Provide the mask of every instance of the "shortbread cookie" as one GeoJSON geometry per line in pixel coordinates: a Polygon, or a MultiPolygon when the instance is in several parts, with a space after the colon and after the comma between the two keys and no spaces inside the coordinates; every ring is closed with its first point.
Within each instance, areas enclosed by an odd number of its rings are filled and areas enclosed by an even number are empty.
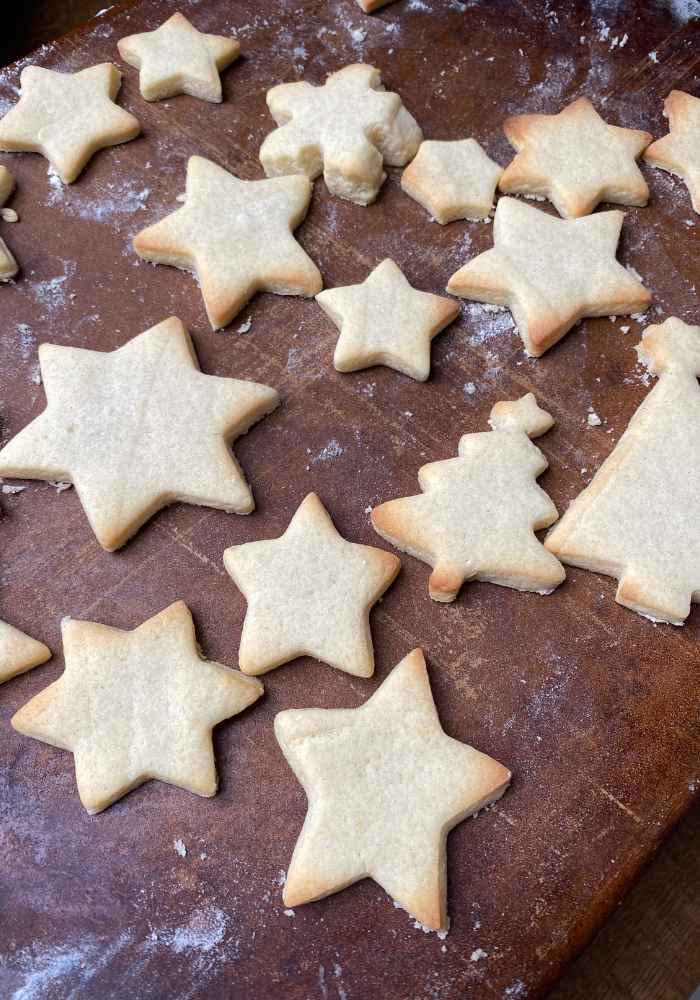
{"type": "Polygon", "coordinates": [[[670,122],[670,133],[648,147],[644,155],[645,161],[651,165],[671,172],[684,180],[690,193],[692,206],[695,212],[700,213],[700,98],[674,89],[664,101],[664,115],[670,122]]]}
{"type": "Polygon", "coordinates": [[[334,354],[334,367],[341,372],[351,372],[379,364],[388,366],[417,380],[426,381],[430,372],[430,347],[432,339],[459,315],[459,305],[453,300],[414,289],[394,262],[387,258],[360,284],[327,289],[316,296],[316,300],[341,331],[334,354]]]}
{"type": "Polygon", "coordinates": [[[301,656],[310,656],[355,676],[368,677],[374,673],[374,659],[369,620],[370,609],[394,580],[400,570],[400,559],[375,547],[348,542],[337,532],[329,515],[317,495],[311,492],[298,508],[282,537],[234,546],[224,552],[224,566],[249,603],[240,641],[239,664],[243,673],[259,675],[301,656]]]}
{"type": "Polygon", "coordinates": [[[365,704],[355,709],[294,709],[281,712],[275,717],[275,733],[285,756],[307,795],[309,811],[296,844],[283,891],[283,903],[290,908],[327,896],[370,876],[407,912],[432,931],[447,931],[449,924],[446,902],[446,839],[451,828],[504,795],[512,774],[494,759],[445,734],[439,722],[421,649],[416,649],[406,656],[365,704]]]}
{"type": "Polygon", "coordinates": [[[357,0],[357,2],[364,12],[371,13],[388,4],[394,2],[394,0],[357,0]]]}
{"type": "Polygon", "coordinates": [[[681,625],[689,614],[691,601],[700,602],[700,389],[696,378],[700,373],[700,326],[689,326],[677,318],[669,318],[661,325],[648,327],[638,348],[639,357],[660,380],[630,420],[629,426],[588,487],[576,499],[547,538],[546,547],[562,561],[618,578],[617,602],[653,620],[681,625]]]}
{"type": "Polygon", "coordinates": [[[100,149],[131,140],[140,133],[140,124],[136,118],[116,105],[114,101],[121,84],[121,74],[112,63],[104,63],[70,74],[57,72],[37,66],[28,66],[20,73],[21,95],[19,102],[0,120],[0,150],[37,152],[45,156],[64,183],[71,183],[76,179],[92,156],[100,149]]]}
{"type": "Polygon", "coordinates": [[[622,211],[615,210],[576,220],[561,220],[512,198],[499,199],[494,221],[494,247],[469,262],[450,278],[447,291],[462,297],[508,307],[512,313],[528,355],[539,357],[564,336],[580,318],[644,312],[652,297],[638,279],[614,258],[624,218],[622,211]]]}
{"type": "Polygon", "coordinates": [[[423,141],[416,156],[404,171],[401,178],[401,188],[426,209],[435,221],[443,225],[458,219],[479,221],[489,216],[492,209],[496,187],[504,169],[489,158],[476,140],[470,138],[457,141],[423,141]]]}
{"type": "MultiPolygon", "coordinates": [[[[18,272],[18,265],[12,254],[2,238],[0,238],[0,281],[8,281],[18,272]]],[[[4,166],[0,165],[0,219],[4,218],[3,211],[3,207],[13,191],[15,186],[14,179],[10,173],[4,166]]]]}
{"type": "Polygon", "coordinates": [[[118,49],[121,56],[127,63],[139,69],[139,83],[142,96],[150,102],[182,94],[212,102],[222,102],[222,91],[219,73],[240,55],[240,44],[233,38],[199,32],[181,13],[176,12],[156,30],[132,35],[119,40],[118,49]]]}
{"type": "Polygon", "coordinates": [[[268,135],[260,150],[260,160],[268,177],[299,173],[314,179],[322,173],[329,190],[335,195],[365,206],[374,201],[385,178],[383,164],[403,167],[415,154],[422,139],[421,129],[403,105],[399,95],[384,91],[379,70],[367,64],[352,64],[330,75],[325,85],[317,88],[303,81],[278,85],[267,92],[267,102],[271,115],[280,127],[268,135]]]}
{"type": "Polygon", "coordinates": [[[66,619],[61,623],[66,671],[15,714],[11,724],[21,733],[73,753],[79,798],[90,815],[101,811],[151,778],[166,782],[203,796],[214,796],[218,786],[212,741],[212,727],[244,710],[263,694],[262,684],[226,666],[203,658],[198,648],[192,615],[184,602],[178,601],[129,632],[94,622],[66,619]]]}
{"type": "Polygon", "coordinates": [[[3,621],[0,621],[0,683],[43,663],[51,657],[51,651],[43,644],[3,621]]]}
{"type": "Polygon", "coordinates": [[[548,466],[543,453],[528,439],[544,433],[555,423],[549,414],[539,408],[532,392],[515,402],[499,402],[491,409],[491,432],[467,434],[459,440],[458,457],[425,465],[417,473],[423,494],[382,503],[372,511],[372,526],[385,539],[434,568],[429,580],[429,597],[438,602],[453,602],[464,581],[476,579],[522,590],[548,594],[565,578],[563,567],[540,543],[533,532],[552,524],[559,516],[552,502],[535,480],[548,466]]]}
{"type": "Polygon", "coordinates": [[[276,390],[258,383],[204,375],[199,369],[192,341],[182,323],[172,316],[117,349],[106,353],[51,344],[40,345],[39,358],[48,407],[0,451],[0,476],[73,482],[98,542],[109,551],[119,548],[159,509],[177,500],[243,514],[255,509],[251,491],[227,445],[280,403],[276,390]]]}
{"type": "Polygon", "coordinates": [[[305,218],[313,187],[306,177],[299,176],[253,181],[242,180],[205,158],[194,155],[188,160],[185,203],[181,208],[154,225],[138,233],[132,242],[136,251],[145,260],[174,266],[193,272],[199,283],[210,323],[214,329],[226,327],[258,290],[287,295],[313,296],[324,286],[317,267],[294,238],[293,231],[305,218]]]}
{"type": "Polygon", "coordinates": [[[504,130],[509,141],[518,152],[501,177],[499,187],[504,193],[548,198],[563,217],[579,217],[592,212],[601,200],[632,206],[647,205],[649,190],[636,162],[653,137],[647,132],[608,125],[598,114],[590,101],[583,96],[555,115],[519,115],[505,120],[504,130]]]}

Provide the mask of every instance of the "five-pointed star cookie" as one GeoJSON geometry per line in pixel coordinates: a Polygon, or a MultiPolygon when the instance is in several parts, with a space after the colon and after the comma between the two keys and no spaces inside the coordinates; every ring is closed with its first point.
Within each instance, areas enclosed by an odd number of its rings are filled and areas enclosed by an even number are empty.
{"type": "Polygon", "coordinates": [[[4,621],[0,621],[0,683],[1,683],[42,663],[50,658],[51,652],[44,644],[32,638],[4,621]]]}
{"type": "Polygon", "coordinates": [[[446,735],[439,722],[421,649],[415,649],[396,666],[375,694],[361,708],[345,710],[304,709],[283,711],[275,717],[275,733],[285,756],[305,791],[309,802],[307,815],[293,854],[283,893],[284,905],[291,907],[322,898],[367,877],[373,878],[401,906],[431,930],[447,930],[449,923],[446,911],[446,837],[454,826],[503,795],[512,774],[494,759],[446,735]]]}
{"type": "Polygon", "coordinates": [[[501,191],[548,198],[564,217],[578,217],[591,213],[599,202],[604,201],[634,206],[646,205],[649,195],[648,187],[635,161],[653,138],[648,132],[608,125],[598,114],[590,101],[583,96],[555,115],[519,115],[506,120],[503,131],[518,153],[505,170],[499,184],[501,191]]]}
{"type": "Polygon", "coordinates": [[[136,252],[145,260],[171,265],[191,271],[198,277],[209,321],[214,329],[225,327],[258,290],[284,295],[314,296],[323,286],[319,270],[294,238],[293,231],[305,218],[313,187],[306,177],[294,176],[254,181],[242,180],[203,157],[193,156],[188,160],[185,203],[182,208],[136,235],[133,242],[136,252]]]}
{"type": "MultiPolygon", "coordinates": [[[[18,269],[17,263],[9,249],[0,237],[0,281],[8,281],[17,273],[18,269]]],[[[10,173],[5,167],[0,165],[0,220],[4,218],[3,211],[3,207],[15,188],[14,179],[10,173]]]]}
{"type": "Polygon", "coordinates": [[[506,306],[511,310],[528,354],[537,358],[561,339],[580,318],[615,314],[631,314],[644,311],[651,301],[651,295],[633,275],[614,258],[624,216],[621,211],[614,210],[575,220],[559,219],[510,197],[499,199],[494,221],[494,247],[478,256],[452,275],[446,289],[453,294],[487,303],[506,306]]]}
{"type": "Polygon", "coordinates": [[[227,444],[280,403],[276,390],[253,382],[205,375],[199,369],[191,339],[179,319],[172,317],[141,334],[117,350],[107,353],[50,344],[38,348],[41,371],[48,407],[0,451],[0,476],[73,482],[98,541],[107,551],[120,547],[158,510],[175,500],[247,514],[255,507],[251,492],[227,444]]]}
{"type": "Polygon", "coordinates": [[[455,301],[414,289],[394,262],[387,258],[360,284],[329,289],[318,294],[315,299],[341,331],[334,354],[334,367],[341,372],[351,372],[378,364],[391,367],[417,380],[426,381],[430,372],[430,345],[433,338],[457,317],[460,307],[455,301]]]}
{"type": "Polygon", "coordinates": [[[19,102],[0,120],[0,150],[38,152],[45,156],[64,182],[69,184],[76,179],[94,153],[103,148],[135,138],[141,130],[137,118],[115,105],[114,100],[121,84],[121,73],[110,62],[86,68],[75,74],[66,74],[35,66],[28,66],[20,73],[21,95],[19,102]]]}
{"type": "Polygon", "coordinates": [[[176,12],[156,30],[128,36],[118,41],[118,52],[127,63],[139,69],[139,83],[142,96],[150,102],[182,94],[212,102],[222,102],[222,92],[219,72],[235,60],[240,55],[240,46],[236,39],[199,32],[181,13],[176,12]]]}
{"type": "Polygon", "coordinates": [[[226,666],[202,658],[197,644],[192,616],[184,602],[178,601],[129,632],[94,622],[66,619],[62,624],[65,670],[61,677],[38,694],[14,715],[11,723],[18,732],[74,753],[77,788],[82,803],[90,815],[101,811],[149,779],[158,779],[203,796],[214,796],[218,785],[211,734],[214,726],[247,708],[263,694],[262,684],[226,666]]]}
{"type": "Polygon", "coordinates": [[[457,141],[423,141],[416,156],[404,171],[401,178],[401,188],[426,209],[435,221],[443,225],[458,219],[481,220],[488,217],[493,207],[494,194],[503,169],[486,154],[476,140],[471,138],[457,141]]]}
{"type": "Polygon", "coordinates": [[[283,535],[275,539],[257,541],[231,547],[224,552],[225,567],[248,602],[239,651],[239,668],[246,674],[261,674],[300,656],[308,655],[355,676],[370,677],[374,669],[373,647],[369,623],[369,611],[397,576],[401,560],[386,551],[370,546],[348,542],[337,532],[329,515],[317,495],[311,492],[302,502],[283,535]]]}
{"type": "Polygon", "coordinates": [[[692,206],[695,212],[700,213],[700,98],[678,90],[673,90],[664,101],[664,115],[670,122],[670,133],[662,138],[652,143],[645,151],[644,158],[647,163],[673,173],[684,180],[690,193],[692,206]]]}

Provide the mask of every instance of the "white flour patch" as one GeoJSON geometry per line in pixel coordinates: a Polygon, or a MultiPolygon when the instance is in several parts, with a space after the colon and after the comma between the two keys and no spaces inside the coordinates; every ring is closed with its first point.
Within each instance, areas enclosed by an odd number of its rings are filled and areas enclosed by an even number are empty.
{"type": "Polygon", "coordinates": [[[341,456],[344,452],[344,449],[337,439],[332,438],[325,446],[322,450],[312,457],[311,462],[314,464],[331,460],[341,456]]]}
{"type": "Polygon", "coordinates": [[[512,998],[522,998],[527,996],[527,988],[522,980],[516,980],[516,981],[504,989],[503,997],[512,1000],[512,998]]]}
{"type": "Polygon", "coordinates": [[[511,333],[514,327],[514,323],[510,312],[501,307],[472,303],[468,303],[467,309],[470,337],[469,342],[473,345],[481,345],[498,336],[511,333]]]}
{"type": "Polygon", "coordinates": [[[36,340],[31,327],[25,323],[21,323],[16,326],[17,333],[19,340],[19,348],[22,359],[26,360],[34,354],[36,340]]]}
{"type": "Polygon", "coordinates": [[[682,23],[686,23],[691,20],[696,18],[700,18],[700,0],[670,0],[670,6],[672,15],[682,23]]]}
{"type": "MultiPolygon", "coordinates": [[[[48,995],[69,996],[67,979],[76,980],[81,988],[89,983],[131,940],[131,931],[124,931],[114,942],[88,935],[75,943],[50,947],[35,946],[31,949],[24,949],[12,955],[6,965],[23,976],[22,985],[11,993],[11,1000],[39,1000],[48,995]],[[52,989],[56,985],[60,988],[58,994],[52,989]]],[[[77,990],[73,989],[69,994],[77,996],[77,990]]]]}
{"type": "Polygon", "coordinates": [[[53,206],[59,204],[67,214],[86,220],[105,222],[116,216],[129,215],[145,209],[150,193],[150,188],[126,180],[106,183],[103,193],[96,196],[90,196],[83,193],[77,188],[64,187],[57,175],[49,174],[51,187],[46,204],[53,206]]]}
{"type": "Polygon", "coordinates": [[[47,279],[37,281],[31,280],[26,283],[30,295],[46,312],[51,313],[64,309],[70,300],[69,284],[76,271],[76,263],[72,261],[61,261],[63,268],[63,273],[47,279]]]}

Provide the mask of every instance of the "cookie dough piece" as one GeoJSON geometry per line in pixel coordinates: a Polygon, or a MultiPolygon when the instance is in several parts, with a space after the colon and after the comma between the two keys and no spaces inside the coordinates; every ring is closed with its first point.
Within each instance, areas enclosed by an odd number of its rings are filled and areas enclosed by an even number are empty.
{"type": "Polygon", "coordinates": [[[489,216],[492,209],[496,187],[504,169],[490,159],[476,140],[469,138],[457,141],[423,141],[416,156],[404,171],[401,178],[401,188],[427,210],[435,221],[443,225],[458,219],[480,221],[489,216]]]}
{"type": "MultiPolygon", "coordinates": [[[[0,282],[10,280],[18,271],[18,264],[4,241],[0,237],[0,282]]],[[[3,219],[3,206],[9,198],[13,191],[15,186],[14,179],[10,173],[4,166],[0,165],[0,219],[3,219]]]]}
{"type": "Polygon", "coordinates": [[[14,715],[11,723],[18,732],[74,753],[77,788],[82,803],[90,815],[101,811],[151,778],[166,782],[203,796],[214,796],[218,785],[212,741],[212,727],[244,710],[263,694],[262,684],[226,666],[203,658],[197,645],[191,612],[180,600],[129,632],[95,622],[67,619],[62,623],[65,671],[58,680],[43,690],[14,715]]]}
{"type": "Polygon", "coordinates": [[[93,155],[100,149],[136,138],[140,131],[140,124],[136,118],[116,105],[114,101],[121,84],[121,74],[112,63],[91,66],[74,74],[61,73],[36,66],[28,66],[20,73],[21,93],[19,102],[0,120],[0,150],[38,152],[45,156],[66,185],[75,180],[93,155]]]}
{"type": "Polygon", "coordinates": [[[267,92],[267,101],[270,113],[280,127],[268,135],[260,150],[260,160],[268,177],[299,173],[314,179],[322,173],[329,191],[335,195],[365,206],[374,201],[386,176],[382,165],[403,166],[414,156],[422,140],[422,133],[416,122],[404,107],[398,94],[384,91],[379,70],[367,64],[352,64],[328,76],[325,86],[315,87],[303,81],[278,85],[267,92]]]}
{"type": "Polygon", "coordinates": [[[48,660],[51,656],[51,651],[42,643],[32,638],[5,622],[0,621],[0,683],[26,671],[48,660]]]}
{"type": "Polygon", "coordinates": [[[437,716],[422,651],[416,648],[395,667],[373,696],[356,710],[292,709],[277,714],[274,731],[285,756],[307,794],[308,812],[294,850],[283,893],[284,906],[294,907],[329,895],[370,876],[403,908],[430,930],[445,931],[449,928],[446,901],[446,840],[450,829],[504,795],[512,774],[494,759],[445,734],[437,716]]]}
{"type": "Polygon", "coordinates": [[[692,206],[695,212],[700,213],[700,98],[674,89],[664,101],[664,115],[670,122],[670,133],[662,138],[652,143],[645,151],[644,158],[647,163],[675,174],[684,180],[690,193],[692,206]]]}

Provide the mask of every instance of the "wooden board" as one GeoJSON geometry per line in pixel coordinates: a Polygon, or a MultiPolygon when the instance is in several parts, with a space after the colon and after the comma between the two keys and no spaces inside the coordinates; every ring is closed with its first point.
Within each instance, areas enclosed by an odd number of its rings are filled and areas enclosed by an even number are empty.
{"type": "MultiPolygon", "coordinates": [[[[655,626],[614,603],[614,581],[577,570],[547,599],[482,584],[468,585],[453,606],[436,606],[426,599],[427,566],[405,557],[403,572],[372,617],[377,663],[376,678],[362,682],[307,660],[268,674],[265,701],[215,734],[222,791],[211,801],[153,782],[97,817],[87,817],[76,796],[71,755],[21,737],[8,726],[12,713],[62,671],[59,620],[66,614],[130,628],[180,596],[192,607],[205,654],[234,665],[245,603],[222,569],[221,552],[234,542],[280,534],[305,492],[317,489],[346,537],[376,544],[366,510],[383,499],[415,492],[418,466],[453,454],[460,434],[484,429],[492,402],[533,390],[558,424],[540,443],[552,466],[540,482],[563,510],[607,456],[649,387],[633,352],[643,322],[587,320],[541,360],[528,360],[506,318],[465,304],[461,320],[434,342],[432,379],[423,386],[384,368],[340,376],[330,365],[336,331],[313,302],[260,295],[226,333],[209,331],[196,283],[183,272],[139,263],[129,246],[133,234],[175,208],[189,154],[204,154],[247,179],[262,176],[256,151],[272,124],[263,99],[269,85],[302,77],[321,84],[328,72],[360,58],[377,65],[432,139],[473,135],[503,164],[511,154],[499,126],[507,113],[554,110],[584,93],[615,123],[663,134],[662,98],[673,87],[698,92],[698,23],[654,4],[565,5],[526,0],[517,5],[431,0],[400,0],[369,19],[352,0],[218,1],[180,5],[204,31],[237,33],[246,57],[224,74],[225,103],[214,107],[183,97],[154,105],[140,100],[135,71],[127,68],[120,102],[143,121],[143,137],[97,156],[75,186],[55,188],[40,157],[0,155],[17,177],[20,224],[2,229],[23,268],[15,284],[0,290],[0,384],[4,441],[44,408],[35,360],[38,341],[110,350],[170,313],[191,328],[204,372],[263,380],[281,390],[285,404],[235,446],[256,493],[257,512],[247,519],[180,505],[158,514],[124,550],[110,556],[97,547],[73,490],[58,494],[46,483],[3,498],[1,616],[51,644],[54,660],[0,688],[0,837],[2,842],[0,993],[25,997],[312,997],[463,998],[540,996],[595,930],[700,788],[697,605],[683,629],[655,626]],[[454,927],[445,942],[423,933],[370,881],[286,916],[279,885],[305,812],[304,796],[275,743],[271,719],[283,706],[358,706],[415,644],[426,649],[437,704],[447,732],[492,754],[516,772],[512,788],[496,808],[456,829],[449,838],[449,905],[454,927]],[[604,418],[600,428],[586,426],[589,406],[604,418]],[[250,314],[251,332],[234,332],[250,314]]],[[[384,256],[393,256],[416,286],[439,293],[457,266],[492,243],[489,225],[463,223],[438,228],[401,190],[392,170],[377,204],[367,210],[330,198],[320,181],[299,237],[331,286],[358,281],[384,256]]],[[[698,322],[698,223],[681,182],[645,168],[652,192],[650,207],[628,211],[620,258],[638,270],[655,294],[650,319],[673,314],[698,322]]],[[[40,64],[70,72],[116,56],[116,38],[157,26],[173,7],[158,0],[114,11],[33,56],[40,64]]],[[[13,103],[23,61],[0,73],[0,114],[13,103]]]]}

